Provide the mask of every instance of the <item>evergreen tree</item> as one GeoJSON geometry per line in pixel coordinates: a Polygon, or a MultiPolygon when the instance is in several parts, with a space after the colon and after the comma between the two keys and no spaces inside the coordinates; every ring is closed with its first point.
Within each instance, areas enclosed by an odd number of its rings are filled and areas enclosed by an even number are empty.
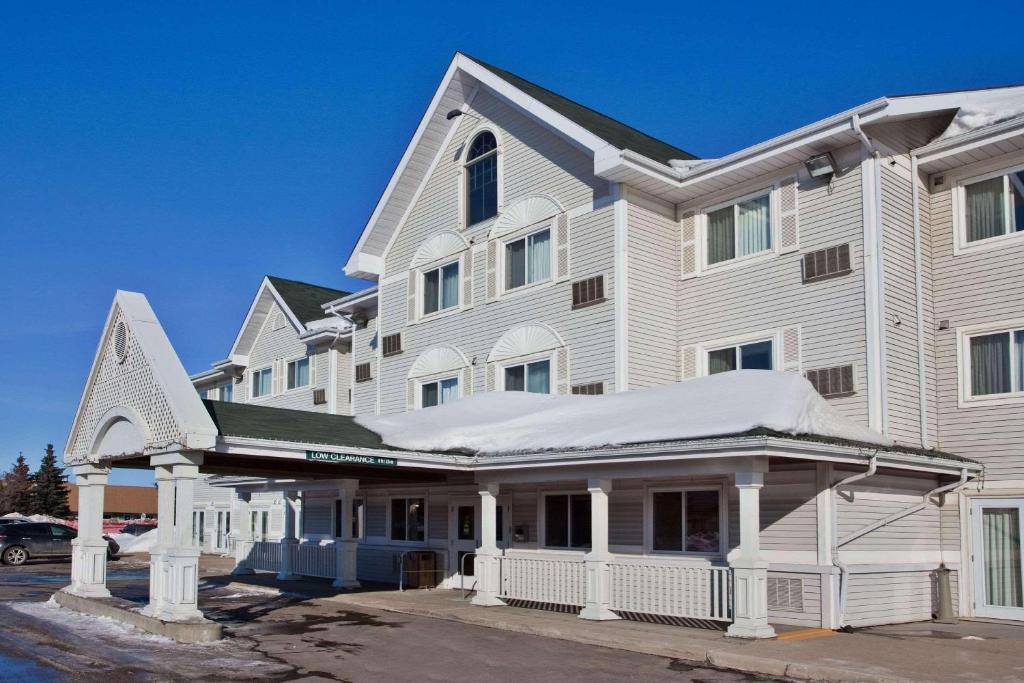
{"type": "Polygon", "coordinates": [[[41,461],[39,469],[33,477],[34,488],[32,497],[33,505],[32,513],[48,515],[59,518],[67,518],[70,513],[68,498],[68,492],[66,487],[67,477],[64,472],[64,467],[59,467],[52,443],[47,445],[45,453],[41,461]]]}
{"type": "Polygon", "coordinates": [[[0,516],[13,512],[17,512],[21,514],[30,514],[32,510],[32,480],[29,467],[23,455],[19,454],[18,458],[10,471],[5,474],[0,484],[0,516]]]}

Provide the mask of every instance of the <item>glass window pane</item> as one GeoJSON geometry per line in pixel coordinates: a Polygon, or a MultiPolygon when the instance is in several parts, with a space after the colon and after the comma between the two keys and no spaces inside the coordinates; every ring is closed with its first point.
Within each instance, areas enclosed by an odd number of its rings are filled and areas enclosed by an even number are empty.
{"type": "Polygon", "coordinates": [[[971,378],[972,395],[976,396],[1011,392],[1010,361],[1010,333],[987,334],[970,338],[971,378]]]}
{"type": "Polygon", "coordinates": [[[501,542],[504,540],[504,533],[503,506],[496,506],[496,541],[501,542]]]}
{"type": "Polygon", "coordinates": [[[436,406],[439,402],[439,396],[438,383],[432,381],[431,383],[423,384],[421,388],[422,397],[422,407],[425,408],[436,406]]]}
{"type": "Polygon", "coordinates": [[[1024,170],[1009,175],[1009,180],[1012,205],[1012,213],[1014,222],[1012,228],[1015,231],[1024,231],[1024,170]]]}
{"type": "Polygon", "coordinates": [[[443,309],[458,305],[459,301],[459,264],[456,262],[443,267],[442,272],[441,303],[440,307],[443,309]]]}
{"type": "Polygon", "coordinates": [[[467,185],[468,221],[470,225],[480,222],[497,214],[497,154],[491,155],[467,166],[467,185]]]}
{"type": "Polygon", "coordinates": [[[707,251],[709,264],[714,264],[735,258],[734,207],[730,206],[707,214],[707,234],[708,242],[707,251]]]}
{"type": "Polygon", "coordinates": [[[423,498],[413,498],[408,500],[408,509],[407,522],[408,540],[413,541],[422,541],[425,537],[425,506],[423,498]]]}
{"type": "Polygon", "coordinates": [[[221,391],[220,400],[224,401],[229,402],[233,401],[233,384],[228,384],[221,387],[221,391]]]}
{"type": "Polygon", "coordinates": [[[289,363],[287,370],[287,388],[292,389],[309,385],[309,358],[303,358],[289,363]]]}
{"type": "Polygon", "coordinates": [[[741,357],[739,366],[743,369],[752,369],[771,370],[773,358],[772,345],[772,341],[766,341],[740,346],[741,357]]]}
{"type": "Polygon", "coordinates": [[[440,403],[444,404],[458,399],[458,394],[459,380],[456,378],[451,378],[440,381],[440,403]]]}
{"type": "Polygon", "coordinates": [[[364,505],[362,500],[357,499],[352,502],[353,509],[352,516],[352,537],[355,539],[361,538],[362,521],[364,509],[364,505]]]}
{"type": "Polygon", "coordinates": [[[514,241],[506,245],[505,278],[505,288],[508,290],[520,287],[526,284],[526,239],[514,241]]]}
{"type": "Polygon", "coordinates": [[[545,542],[548,547],[568,547],[569,542],[568,533],[568,496],[564,495],[545,496],[545,542]]]}
{"type": "Polygon", "coordinates": [[[1015,391],[1024,391],[1024,330],[1017,330],[1014,335],[1014,347],[1013,351],[1016,370],[1016,375],[1015,384],[1012,389],[1015,391]]]}
{"type": "Polygon", "coordinates": [[[737,205],[737,255],[743,256],[757,253],[771,249],[770,195],[764,196],[742,202],[737,205]]]}
{"type": "Polygon", "coordinates": [[[716,552],[720,551],[719,540],[719,496],[717,491],[687,491],[686,496],[686,538],[685,549],[689,552],[716,552]]]}
{"type": "Polygon", "coordinates": [[[708,369],[709,374],[716,374],[737,369],[737,365],[736,350],[734,346],[729,348],[716,350],[708,352],[708,360],[709,364],[708,369]]]}
{"type": "Polygon", "coordinates": [[[496,140],[493,134],[488,131],[483,131],[473,139],[466,159],[472,160],[490,152],[496,148],[496,140]]]}
{"type": "Polygon", "coordinates": [[[967,239],[970,242],[1002,235],[1005,231],[1003,193],[1004,177],[998,177],[964,186],[966,227],[967,239]]]}
{"type": "Polygon", "coordinates": [[[475,508],[471,505],[466,506],[457,506],[457,536],[459,540],[474,540],[476,536],[475,533],[475,508]]]}
{"type": "Polygon", "coordinates": [[[531,283],[543,281],[550,278],[550,231],[546,230],[528,237],[527,282],[531,283]]]}
{"type": "Polygon", "coordinates": [[[525,366],[522,365],[505,368],[505,380],[504,387],[506,391],[525,391],[525,366]]]}
{"type": "Polygon", "coordinates": [[[982,508],[985,603],[992,606],[1011,607],[1024,607],[1024,591],[1022,587],[1021,548],[1021,533],[1020,514],[1017,508],[987,508],[982,508]]]}
{"type": "Polygon", "coordinates": [[[424,274],[423,310],[424,314],[429,314],[437,311],[439,303],[439,270],[434,270],[424,274]]]}
{"type": "Polygon", "coordinates": [[[391,504],[391,534],[390,538],[393,540],[406,540],[406,499],[392,499],[391,504]]]}
{"type": "Polygon", "coordinates": [[[550,393],[550,362],[546,360],[531,363],[527,365],[527,383],[526,390],[531,393],[550,393]]]}
{"type": "Polygon", "coordinates": [[[682,494],[678,492],[654,492],[652,496],[653,518],[653,549],[663,551],[679,551],[683,550],[682,539],[682,494]]]}
{"type": "Polygon", "coordinates": [[[570,516],[571,528],[570,539],[572,548],[587,548],[591,546],[591,498],[589,494],[570,495],[571,512],[570,516]]]}

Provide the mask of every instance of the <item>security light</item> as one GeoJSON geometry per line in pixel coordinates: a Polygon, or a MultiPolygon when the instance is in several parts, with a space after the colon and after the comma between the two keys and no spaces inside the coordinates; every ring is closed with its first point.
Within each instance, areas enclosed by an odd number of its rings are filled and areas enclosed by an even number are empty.
{"type": "Polygon", "coordinates": [[[446,120],[451,120],[463,114],[462,110],[457,109],[453,109],[448,112],[446,116],[446,120]]]}
{"type": "Polygon", "coordinates": [[[806,161],[805,165],[810,176],[816,178],[835,174],[837,170],[837,165],[834,158],[830,152],[814,156],[806,161]]]}

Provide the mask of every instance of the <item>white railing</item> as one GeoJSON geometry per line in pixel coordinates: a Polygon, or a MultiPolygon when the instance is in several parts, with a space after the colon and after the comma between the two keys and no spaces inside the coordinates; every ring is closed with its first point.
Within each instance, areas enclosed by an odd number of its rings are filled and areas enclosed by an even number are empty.
{"type": "Polygon", "coordinates": [[[500,597],[512,599],[564,605],[583,606],[586,601],[586,575],[584,563],[581,558],[530,558],[519,556],[503,556],[499,558],[500,564],[500,597]]]}
{"type": "Polygon", "coordinates": [[[666,561],[629,560],[618,558],[609,565],[610,579],[610,595],[609,608],[614,611],[624,611],[647,614],[719,621],[731,621],[732,609],[731,573],[729,567],[688,567],[666,561]]]}
{"type": "Polygon", "coordinates": [[[292,546],[292,572],[302,576],[326,578],[336,578],[336,544],[321,545],[314,543],[303,543],[292,546]]]}
{"type": "Polygon", "coordinates": [[[283,557],[282,544],[278,542],[257,541],[252,543],[252,547],[246,561],[249,567],[254,570],[272,571],[276,572],[280,571],[283,557]]]}

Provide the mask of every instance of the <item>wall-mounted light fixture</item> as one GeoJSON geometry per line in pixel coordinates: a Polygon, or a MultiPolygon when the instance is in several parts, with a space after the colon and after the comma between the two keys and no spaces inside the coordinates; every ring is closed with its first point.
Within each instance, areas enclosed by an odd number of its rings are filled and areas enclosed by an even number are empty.
{"type": "Polygon", "coordinates": [[[451,120],[459,116],[463,115],[462,111],[458,109],[453,109],[448,112],[446,116],[446,120],[451,120]]]}
{"type": "Polygon", "coordinates": [[[805,167],[812,178],[834,175],[838,172],[838,167],[833,156],[829,151],[825,153],[813,156],[805,162],[805,167]]]}

